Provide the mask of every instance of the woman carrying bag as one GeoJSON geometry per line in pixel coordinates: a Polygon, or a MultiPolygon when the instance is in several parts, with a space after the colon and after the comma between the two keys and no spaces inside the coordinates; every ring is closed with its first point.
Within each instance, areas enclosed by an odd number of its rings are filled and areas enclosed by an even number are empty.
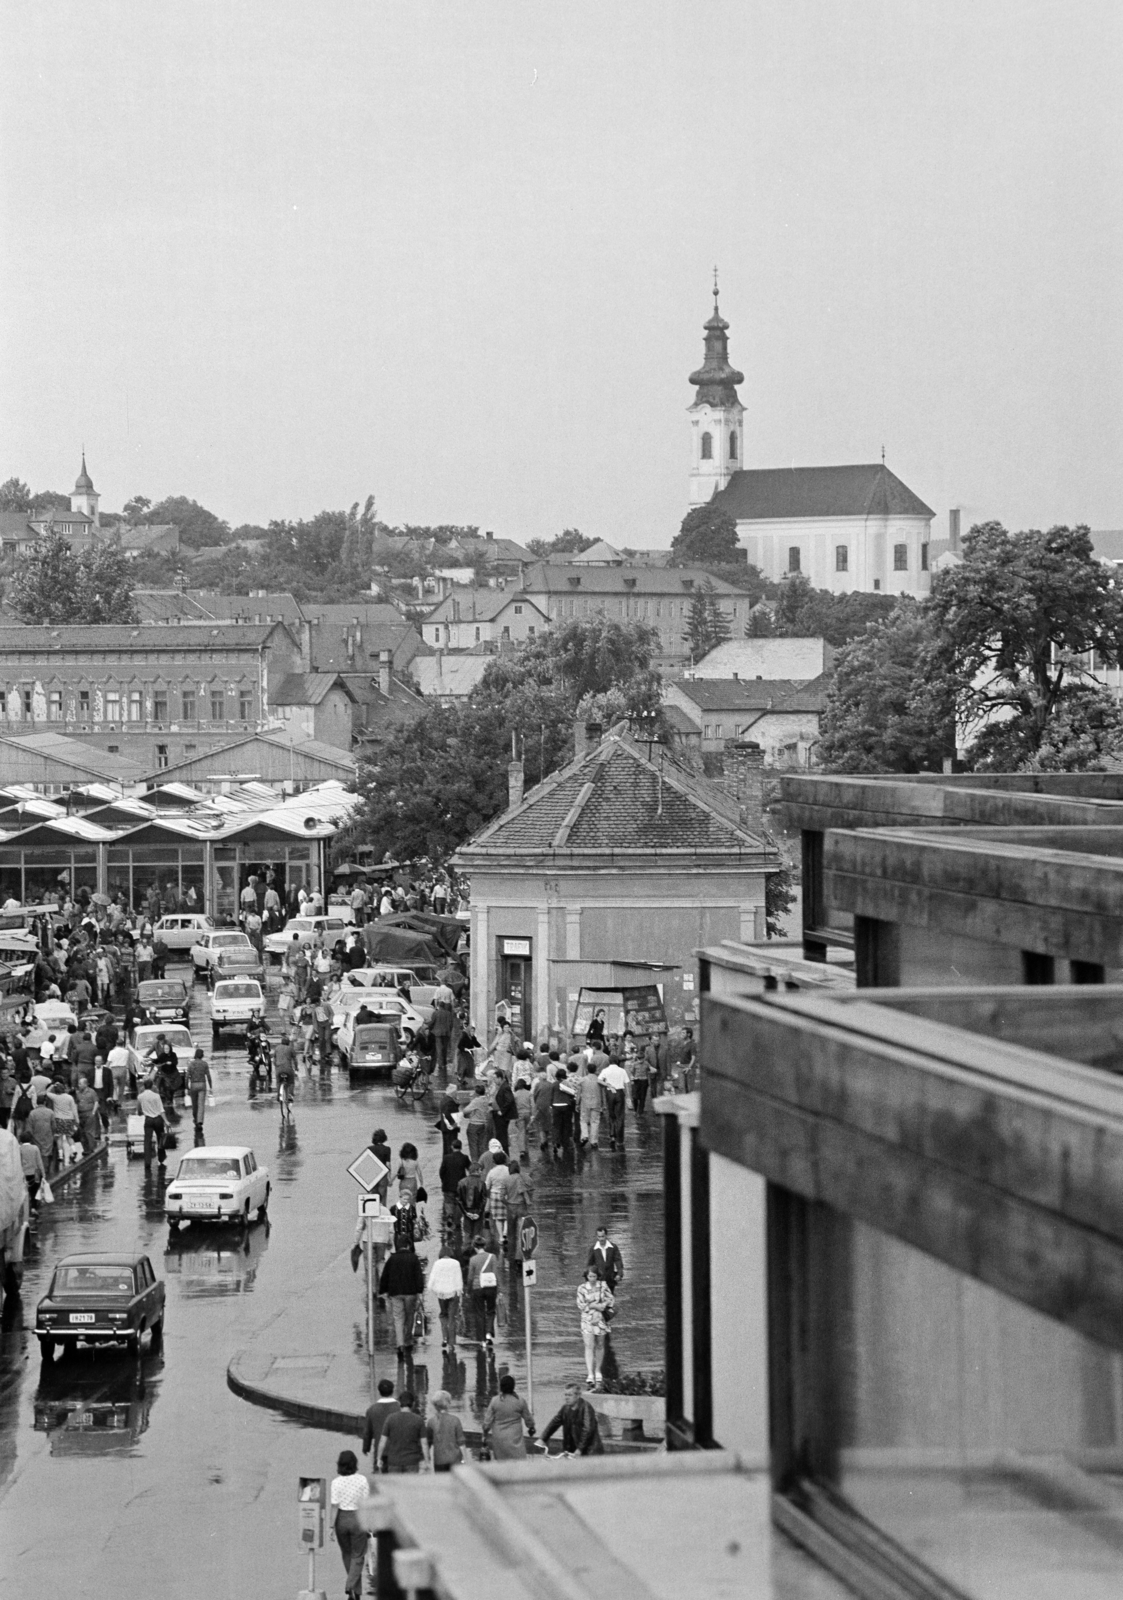
{"type": "Polygon", "coordinates": [[[578,1288],[576,1301],[580,1314],[581,1329],[587,1368],[587,1388],[603,1388],[603,1363],[608,1324],[614,1314],[614,1296],[594,1265],[586,1268],[584,1280],[578,1288]]]}

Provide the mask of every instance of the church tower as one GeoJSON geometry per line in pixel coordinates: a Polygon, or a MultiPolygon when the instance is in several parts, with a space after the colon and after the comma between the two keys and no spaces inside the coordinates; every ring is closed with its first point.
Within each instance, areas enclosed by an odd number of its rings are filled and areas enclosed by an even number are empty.
{"type": "Polygon", "coordinates": [[[743,410],[735,388],[744,381],[744,375],[729,364],[727,333],[729,325],[719,314],[717,272],[714,268],[714,313],[704,325],[705,340],[703,365],[688,378],[698,391],[690,410],[692,430],[692,458],[689,499],[691,508],[705,503],[729,482],[730,477],[741,468],[743,460],[743,410]]]}
{"type": "Polygon", "coordinates": [[[85,514],[90,518],[96,531],[98,525],[98,506],[100,497],[97,493],[87,471],[83,448],[81,470],[71,495],[71,511],[85,514]]]}

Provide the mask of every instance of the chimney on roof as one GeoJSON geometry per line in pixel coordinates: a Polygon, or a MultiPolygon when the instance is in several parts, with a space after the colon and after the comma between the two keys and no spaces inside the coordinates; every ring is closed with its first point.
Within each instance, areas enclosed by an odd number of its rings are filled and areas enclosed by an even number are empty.
{"type": "Polygon", "coordinates": [[[763,826],[763,771],[764,753],[760,744],[747,740],[732,740],[726,742],[723,753],[723,788],[738,802],[741,825],[753,832],[760,832],[763,826]]]}
{"type": "Polygon", "coordinates": [[[590,720],[585,723],[585,737],[587,750],[594,750],[600,743],[603,736],[603,726],[599,720],[590,720]]]}
{"type": "Polygon", "coordinates": [[[391,693],[391,670],[392,656],[390,650],[379,650],[379,688],[382,695],[388,699],[391,693]]]}
{"type": "Polygon", "coordinates": [[[494,533],[491,529],[485,532],[485,539],[488,541],[494,541],[494,533]]]}
{"type": "Polygon", "coordinates": [[[313,659],[312,626],[310,621],[302,618],[297,627],[300,651],[300,671],[308,673],[316,670],[313,659]]]}
{"type": "Polygon", "coordinates": [[[960,548],[960,524],[961,512],[959,507],[949,509],[949,544],[951,552],[958,552],[960,548]]]}
{"type": "Polygon", "coordinates": [[[517,736],[513,731],[511,740],[512,750],[512,758],[508,765],[508,806],[512,809],[522,802],[524,791],[524,767],[522,759],[517,755],[517,736]]]}

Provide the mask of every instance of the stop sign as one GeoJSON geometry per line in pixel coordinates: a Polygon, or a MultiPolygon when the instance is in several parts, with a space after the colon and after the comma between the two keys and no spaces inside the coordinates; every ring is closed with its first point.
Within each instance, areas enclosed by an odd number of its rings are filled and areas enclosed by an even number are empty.
{"type": "Polygon", "coordinates": [[[534,1218],[528,1215],[522,1218],[519,1225],[519,1241],[522,1260],[529,1260],[534,1256],[539,1236],[538,1226],[534,1218]]]}

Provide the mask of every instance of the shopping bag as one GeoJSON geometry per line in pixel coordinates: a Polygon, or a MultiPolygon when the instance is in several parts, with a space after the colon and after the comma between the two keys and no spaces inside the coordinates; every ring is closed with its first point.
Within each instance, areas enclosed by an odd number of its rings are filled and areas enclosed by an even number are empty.
{"type": "Polygon", "coordinates": [[[38,1196],[39,1201],[43,1203],[52,1203],[55,1197],[52,1189],[47,1179],[45,1177],[41,1183],[38,1196]]]}

